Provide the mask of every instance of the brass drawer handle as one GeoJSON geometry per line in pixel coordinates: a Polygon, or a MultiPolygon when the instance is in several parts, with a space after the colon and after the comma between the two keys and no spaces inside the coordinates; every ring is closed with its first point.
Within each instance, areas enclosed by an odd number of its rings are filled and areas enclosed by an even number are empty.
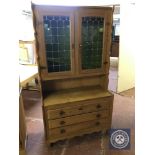
{"type": "Polygon", "coordinates": [[[65,121],[60,121],[61,126],[62,125],[65,124],[65,121]]]}
{"type": "Polygon", "coordinates": [[[96,122],[96,126],[99,126],[100,124],[100,122],[96,122]]]}
{"type": "Polygon", "coordinates": [[[77,110],[83,110],[83,108],[81,107],[77,110]]]}
{"type": "Polygon", "coordinates": [[[65,129],[61,129],[60,132],[62,134],[66,132],[66,130],[65,129]]]}
{"type": "Polygon", "coordinates": [[[96,117],[99,118],[102,116],[99,114],[97,114],[96,117]]]}
{"type": "Polygon", "coordinates": [[[62,109],[59,114],[61,115],[61,116],[65,114],[65,113],[62,109]]]}
{"type": "Polygon", "coordinates": [[[101,105],[99,104],[95,107],[98,109],[102,108],[101,107],[101,105]]]}

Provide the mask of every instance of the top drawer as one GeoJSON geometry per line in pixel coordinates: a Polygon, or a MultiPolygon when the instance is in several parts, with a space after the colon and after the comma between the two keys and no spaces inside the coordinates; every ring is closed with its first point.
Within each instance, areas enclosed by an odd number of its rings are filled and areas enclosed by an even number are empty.
{"type": "Polygon", "coordinates": [[[47,118],[49,119],[53,119],[65,117],[79,114],[91,112],[95,111],[99,111],[102,110],[109,109],[110,104],[112,103],[111,98],[112,97],[108,97],[103,99],[98,100],[94,100],[82,102],[81,101],[80,105],[76,104],[78,105],[74,106],[63,108],[52,110],[47,110],[47,118]]]}

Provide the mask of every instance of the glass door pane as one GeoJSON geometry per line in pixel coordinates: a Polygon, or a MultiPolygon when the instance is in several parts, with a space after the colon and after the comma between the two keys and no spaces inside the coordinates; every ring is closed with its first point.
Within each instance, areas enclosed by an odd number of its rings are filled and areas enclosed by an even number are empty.
{"type": "Polygon", "coordinates": [[[58,16],[52,15],[54,16],[43,16],[44,30],[45,47],[46,53],[46,58],[48,70],[48,72],[59,72],[70,71],[71,69],[71,59],[70,52],[71,54],[70,43],[70,16],[58,16]]]}
{"type": "Polygon", "coordinates": [[[103,42],[104,24],[104,19],[103,17],[95,16],[84,16],[86,17],[82,17],[81,33],[81,44],[82,42],[81,49],[81,56],[82,66],[82,70],[91,69],[97,69],[102,68],[102,64],[103,56],[102,58],[103,50],[103,42]]]}

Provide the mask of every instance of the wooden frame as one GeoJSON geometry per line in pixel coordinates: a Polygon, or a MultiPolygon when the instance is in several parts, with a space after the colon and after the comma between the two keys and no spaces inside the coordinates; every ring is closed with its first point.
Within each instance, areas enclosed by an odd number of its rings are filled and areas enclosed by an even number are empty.
{"type": "Polygon", "coordinates": [[[39,62],[40,66],[45,67],[46,65],[46,68],[45,69],[41,69],[41,75],[42,79],[51,78],[61,77],[68,76],[66,77],[73,75],[74,73],[74,57],[75,59],[74,52],[74,16],[72,10],[73,9],[60,9],[58,6],[57,10],[55,7],[53,8],[48,9],[42,8],[39,7],[37,12],[35,12],[36,17],[38,21],[37,26],[38,41],[40,44],[41,45],[38,52],[39,52],[39,62]],[[71,58],[70,56],[71,62],[71,71],[58,72],[48,73],[47,68],[47,64],[45,52],[41,52],[44,51],[46,51],[44,42],[45,42],[44,38],[43,25],[43,16],[46,15],[65,15],[70,16],[71,25],[70,30],[70,45],[71,53],[70,51],[71,58]]]}
{"type": "MultiPolygon", "coordinates": [[[[106,64],[107,60],[106,56],[107,46],[106,47],[107,42],[106,37],[110,37],[111,36],[107,36],[108,25],[107,23],[108,19],[107,21],[107,15],[105,11],[106,10],[98,9],[100,10],[96,9],[87,9],[82,8],[78,9],[80,10],[78,14],[77,12],[78,20],[78,44],[77,48],[79,69],[79,74],[101,73],[106,74],[106,64]],[[103,44],[102,57],[102,61],[101,68],[99,69],[92,69],[82,70],[81,59],[81,50],[79,46],[80,45],[82,41],[81,40],[81,18],[84,16],[99,16],[103,17],[105,22],[104,23],[104,27],[103,44]]],[[[110,23],[109,24],[110,26],[110,23]]]]}
{"type": "Polygon", "coordinates": [[[112,10],[112,8],[108,8],[104,9],[95,7],[62,7],[54,6],[56,7],[44,6],[45,7],[39,6],[35,6],[34,11],[34,15],[36,18],[36,24],[35,22],[36,28],[36,35],[39,46],[38,51],[39,60],[38,61],[40,68],[40,73],[43,80],[58,79],[87,76],[98,75],[104,75],[108,73],[109,67],[108,63],[109,63],[108,57],[106,57],[107,53],[110,49],[107,45],[109,40],[111,36],[108,31],[110,26],[111,26],[112,22],[113,21],[109,22],[109,13],[107,16],[107,12],[112,10]],[[71,20],[70,34],[70,38],[71,60],[71,71],[58,72],[54,72],[48,73],[47,66],[47,64],[45,52],[41,52],[45,50],[45,46],[44,42],[45,42],[44,38],[43,25],[43,16],[45,15],[69,15],[71,20]],[[82,16],[86,16],[88,15],[99,16],[104,17],[105,21],[104,24],[103,49],[102,60],[102,64],[100,69],[92,69],[82,70],[81,67],[81,51],[79,47],[79,45],[81,42],[81,18],[82,16]],[[77,58],[79,59],[74,59],[77,58]],[[43,67],[44,69],[41,68],[43,67]]]}

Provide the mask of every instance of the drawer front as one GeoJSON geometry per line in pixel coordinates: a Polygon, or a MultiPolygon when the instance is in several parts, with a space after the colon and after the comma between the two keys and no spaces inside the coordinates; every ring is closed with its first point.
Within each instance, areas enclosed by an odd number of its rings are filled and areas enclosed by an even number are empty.
{"type": "Polygon", "coordinates": [[[93,120],[102,118],[106,118],[109,117],[109,110],[103,110],[101,111],[89,113],[78,115],[76,115],[68,117],[58,119],[50,120],[48,122],[48,128],[55,128],[64,126],[78,123],[85,122],[93,120]]]}
{"type": "Polygon", "coordinates": [[[66,108],[57,109],[53,110],[47,110],[47,117],[48,119],[52,119],[61,118],[74,115],[85,113],[96,111],[104,110],[109,109],[110,103],[112,103],[111,98],[106,98],[106,99],[98,101],[97,100],[91,101],[91,104],[90,104],[87,102],[82,102],[80,105],[68,107],[66,108]],[[95,103],[92,103],[93,102],[95,103]]]}
{"type": "Polygon", "coordinates": [[[106,130],[108,125],[107,122],[108,121],[105,117],[105,119],[102,119],[91,121],[86,122],[73,125],[67,126],[62,127],[53,129],[49,129],[49,136],[53,138],[53,139],[59,137],[63,138],[63,137],[67,136],[74,135],[74,136],[79,135],[84,132],[86,131],[88,134],[90,130],[90,134],[93,131],[98,131],[106,128],[106,130]]]}

